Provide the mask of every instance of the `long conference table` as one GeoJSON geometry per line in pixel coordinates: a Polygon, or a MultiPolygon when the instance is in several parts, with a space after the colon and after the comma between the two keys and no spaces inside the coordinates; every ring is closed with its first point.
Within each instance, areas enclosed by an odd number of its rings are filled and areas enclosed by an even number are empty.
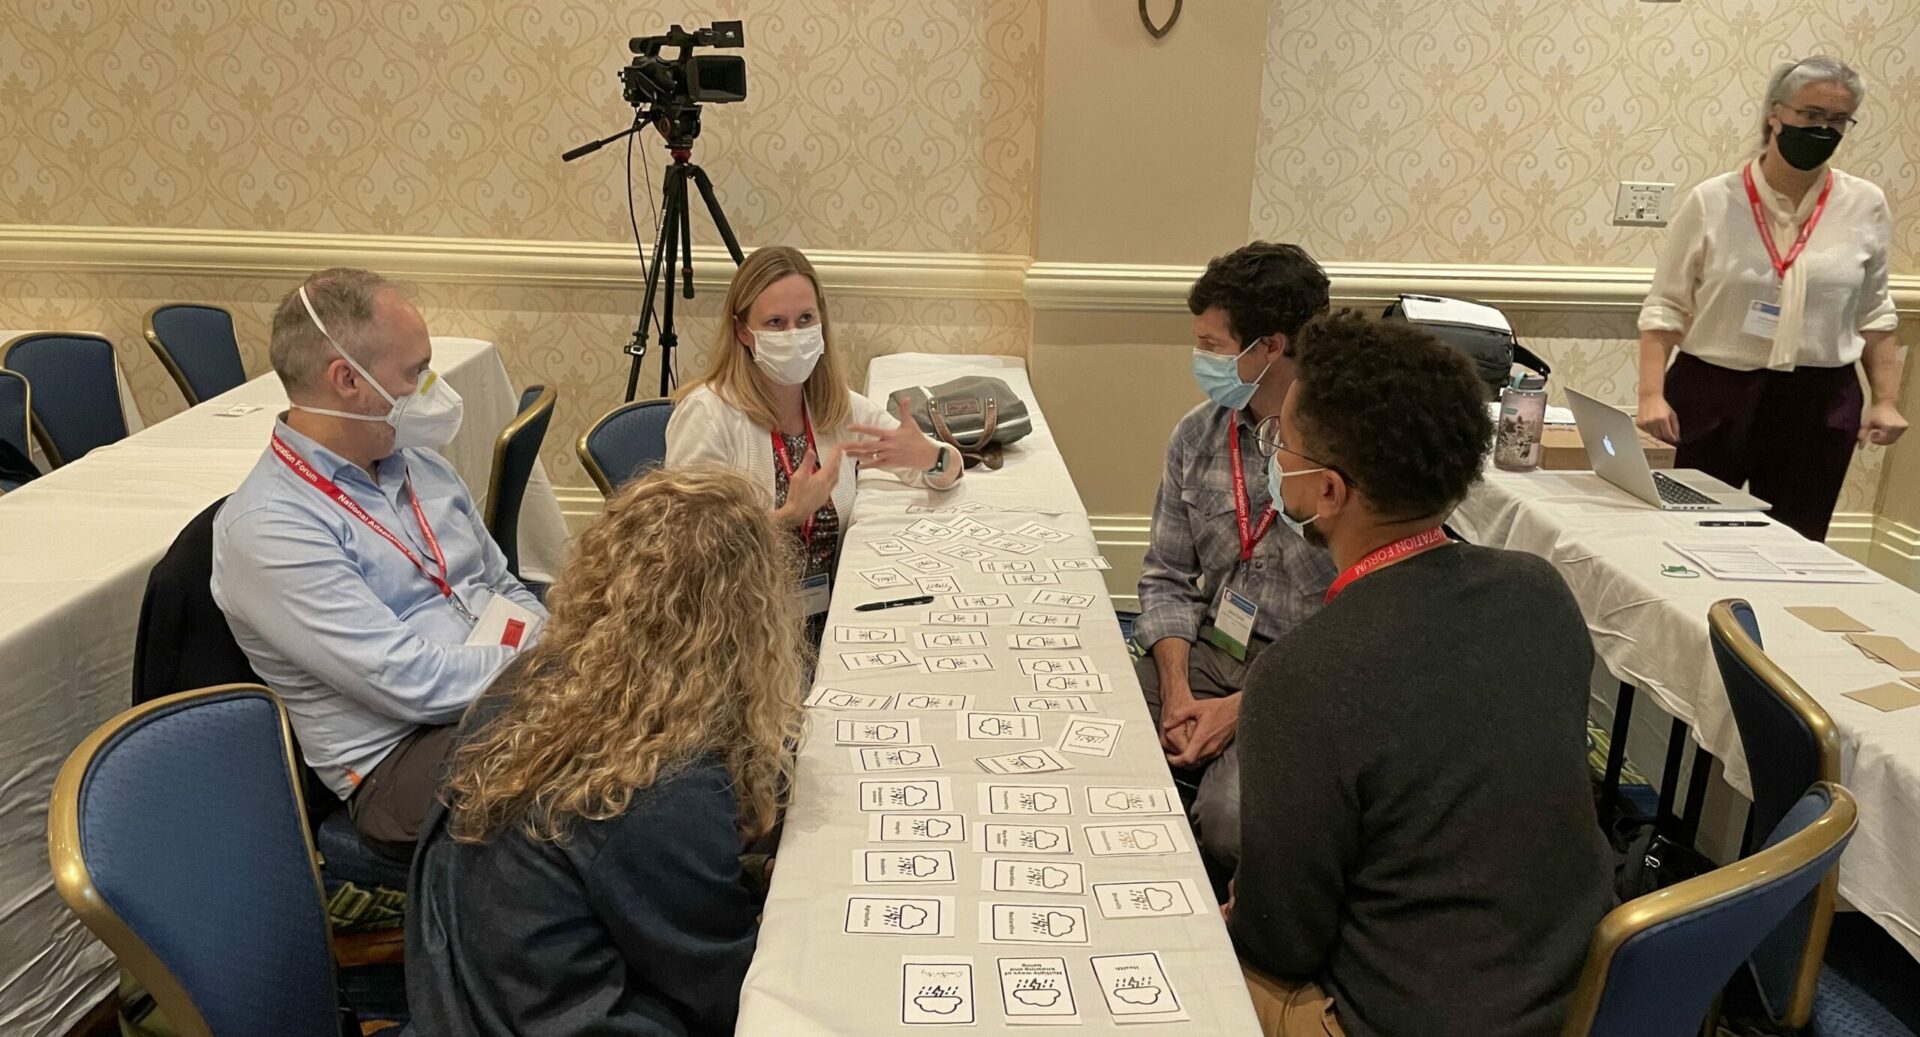
{"type": "Polygon", "coordinates": [[[1002,470],[975,469],[947,494],[911,488],[882,473],[864,473],[842,551],[794,789],[754,960],[741,995],[739,1034],[806,1037],[967,1026],[994,1033],[1015,1025],[1078,1024],[1077,1032],[1117,1033],[1137,1023],[1193,1034],[1255,1034],[1257,1028],[1240,970],[1139,690],[1105,586],[1092,529],[1022,368],[1011,358],[905,355],[873,361],[868,395],[975,374],[1004,378],[1032,409],[1034,433],[1008,450],[1002,470]],[[933,604],[860,612],[855,605],[924,593],[933,604]]]}
{"type": "MultiPolygon", "coordinates": [[[[46,849],[47,808],[54,779],[67,754],[95,727],[129,706],[137,620],[149,572],[188,521],[214,501],[232,492],[261,456],[286,396],[270,373],[145,429],[0,497],[0,769],[0,1034],[60,1037],[114,987],[112,957],[69,912],[53,888],[46,849]]],[[[495,347],[476,339],[434,338],[435,365],[466,400],[462,432],[444,452],[481,501],[488,488],[495,437],[517,411],[517,399],[495,347]]],[[[547,475],[537,468],[528,490],[520,533],[523,570],[530,575],[557,573],[566,545],[565,524],[547,475]]]]}
{"type": "MultiPolygon", "coordinates": [[[[1888,713],[1846,697],[1845,693],[1901,680],[1902,672],[1870,659],[1836,633],[1825,633],[1784,611],[1795,606],[1834,606],[1875,631],[1920,647],[1920,594],[1889,580],[1860,584],[1728,581],[1702,571],[1695,579],[1663,576],[1662,567],[1686,562],[1668,542],[1805,546],[1796,533],[1774,523],[1764,528],[1703,528],[1702,515],[1656,511],[1588,472],[1507,473],[1491,470],[1452,518],[1453,527],[1474,543],[1535,553],[1555,564],[1580,604],[1599,656],[1613,676],[1654,697],[1665,712],[1690,726],[1693,740],[1722,762],[1729,785],[1751,798],[1748,763],[1708,638],[1707,611],[1718,599],[1745,598],[1755,609],[1767,653],[1830,713],[1841,736],[1841,779],[1859,802],[1859,828],[1840,861],[1839,892],[1920,958],[1920,806],[1920,708],[1888,713]]],[[[1720,517],[1756,520],[1762,516],[1749,513],[1720,517]]]]}

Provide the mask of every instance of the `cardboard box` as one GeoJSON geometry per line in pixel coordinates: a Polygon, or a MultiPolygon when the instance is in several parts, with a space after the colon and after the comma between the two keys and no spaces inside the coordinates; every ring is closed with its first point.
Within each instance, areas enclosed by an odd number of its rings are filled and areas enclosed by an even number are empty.
{"type": "MultiPolygon", "coordinates": [[[[1591,467],[1577,427],[1550,425],[1544,428],[1542,436],[1542,470],[1589,470],[1591,467]]],[[[1641,433],[1639,438],[1651,466],[1656,469],[1670,469],[1674,467],[1675,448],[1641,433]]]]}

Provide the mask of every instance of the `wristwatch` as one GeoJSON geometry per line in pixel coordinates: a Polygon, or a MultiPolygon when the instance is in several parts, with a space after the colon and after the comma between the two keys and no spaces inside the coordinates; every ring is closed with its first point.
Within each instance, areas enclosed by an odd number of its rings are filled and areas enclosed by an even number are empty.
{"type": "Polygon", "coordinates": [[[937,476],[942,474],[946,467],[949,447],[945,444],[937,444],[937,457],[933,465],[924,472],[929,476],[937,476]]]}

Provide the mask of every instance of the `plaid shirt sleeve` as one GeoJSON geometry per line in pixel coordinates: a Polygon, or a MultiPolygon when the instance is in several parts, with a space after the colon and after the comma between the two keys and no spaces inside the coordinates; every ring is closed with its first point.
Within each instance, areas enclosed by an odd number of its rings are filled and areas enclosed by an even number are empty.
{"type": "Polygon", "coordinates": [[[1183,479],[1194,450],[1199,446],[1194,426],[1203,432],[1207,422],[1181,421],[1169,446],[1165,468],[1156,496],[1147,551],[1144,557],[1138,591],[1142,611],[1134,625],[1135,642],[1147,649],[1162,638],[1175,637],[1195,642],[1210,601],[1201,587],[1202,564],[1181,493],[1183,479]]]}

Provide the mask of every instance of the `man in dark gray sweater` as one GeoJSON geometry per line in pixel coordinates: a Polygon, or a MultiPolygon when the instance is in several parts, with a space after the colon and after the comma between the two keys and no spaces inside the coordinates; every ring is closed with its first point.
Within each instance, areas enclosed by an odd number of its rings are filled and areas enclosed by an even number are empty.
{"type": "Polygon", "coordinates": [[[1582,615],[1558,573],[1537,557],[1448,542],[1439,526],[1478,478],[1492,430],[1481,386],[1467,360],[1407,324],[1373,323],[1347,313],[1308,324],[1297,344],[1298,377],[1279,414],[1256,431],[1286,520],[1329,547],[1339,572],[1324,608],[1263,654],[1250,675],[1239,733],[1242,768],[1242,853],[1229,918],[1244,961],[1282,982],[1261,1010],[1266,1033],[1395,1037],[1545,1037],[1559,1033],[1593,926],[1611,904],[1608,864],[1588,788],[1584,724],[1592,650],[1582,615]]]}

